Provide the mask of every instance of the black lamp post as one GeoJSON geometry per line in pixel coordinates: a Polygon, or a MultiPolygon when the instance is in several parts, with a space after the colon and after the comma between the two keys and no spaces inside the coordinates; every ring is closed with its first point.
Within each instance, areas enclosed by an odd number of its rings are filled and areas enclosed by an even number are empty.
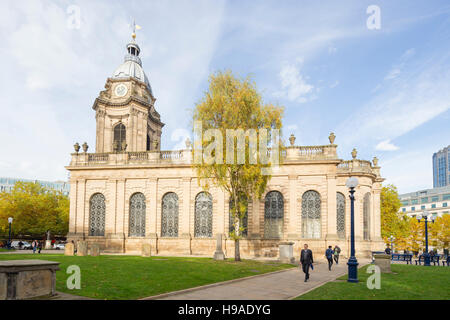
{"type": "Polygon", "coordinates": [[[8,249],[11,249],[11,228],[13,220],[13,218],[11,217],[8,218],[9,228],[9,234],[8,249]]]}
{"type": "Polygon", "coordinates": [[[430,266],[430,255],[428,252],[428,217],[430,217],[430,219],[434,224],[434,218],[428,211],[424,211],[423,214],[419,214],[417,215],[417,219],[420,224],[422,217],[424,218],[425,226],[425,246],[426,244],[424,255],[423,253],[424,259],[424,266],[430,266]]]}
{"type": "Polygon", "coordinates": [[[348,267],[348,282],[352,282],[356,283],[358,282],[357,273],[357,268],[358,264],[357,260],[355,256],[355,251],[354,228],[354,204],[355,196],[354,198],[355,189],[358,184],[358,180],[354,177],[350,177],[346,182],[346,186],[349,188],[351,204],[351,253],[347,263],[348,267]]]}

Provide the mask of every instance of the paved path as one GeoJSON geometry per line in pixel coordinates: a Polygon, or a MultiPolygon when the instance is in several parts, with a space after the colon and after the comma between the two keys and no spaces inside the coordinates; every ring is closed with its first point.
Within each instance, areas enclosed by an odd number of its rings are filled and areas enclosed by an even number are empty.
{"type": "MultiPolygon", "coordinates": [[[[11,250],[9,251],[1,251],[0,254],[33,254],[33,250],[11,250]]],[[[49,250],[43,249],[42,251],[41,249],[41,254],[64,254],[64,250],[57,250],[53,249],[49,250]]],[[[36,251],[35,255],[39,255],[37,251],[36,251]]]]}
{"type": "MultiPolygon", "coordinates": [[[[230,282],[198,289],[193,291],[186,291],[173,294],[150,297],[145,299],[180,300],[286,300],[303,294],[325,283],[333,280],[347,273],[347,269],[346,260],[342,260],[339,265],[333,264],[332,271],[328,271],[328,265],[323,261],[314,265],[314,270],[310,272],[310,280],[304,283],[304,274],[300,268],[291,269],[284,271],[250,278],[239,281],[230,282]]],[[[369,259],[359,260],[359,267],[369,263],[369,259]]]]}

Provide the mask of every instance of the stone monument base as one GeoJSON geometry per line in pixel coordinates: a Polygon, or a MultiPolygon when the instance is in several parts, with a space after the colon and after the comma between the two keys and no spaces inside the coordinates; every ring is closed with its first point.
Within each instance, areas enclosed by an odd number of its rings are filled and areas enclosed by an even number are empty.
{"type": "Polygon", "coordinates": [[[374,264],[380,268],[380,272],[383,273],[391,273],[391,256],[387,254],[375,254],[374,257],[374,264]]]}
{"type": "Polygon", "coordinates": [[[59,262],[40,260],[6,260],[4,261],[0,261],[0,300],[14,300],[27,299],[55,294],[56,282],[56,271],[59,270],[59,262]]]}

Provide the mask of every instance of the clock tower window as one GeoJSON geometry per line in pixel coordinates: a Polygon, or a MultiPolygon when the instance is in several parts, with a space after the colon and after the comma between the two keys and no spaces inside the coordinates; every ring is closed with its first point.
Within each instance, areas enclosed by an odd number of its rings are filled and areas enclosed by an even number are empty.
{"type": "Polygon", "coordinates": [[[125,151],[127,146],[126,145],[126,128],[124,124],[120,122],[120,123],[115,126],[114,129],[114,133],[113,150],[116,151],[125,151]]]}

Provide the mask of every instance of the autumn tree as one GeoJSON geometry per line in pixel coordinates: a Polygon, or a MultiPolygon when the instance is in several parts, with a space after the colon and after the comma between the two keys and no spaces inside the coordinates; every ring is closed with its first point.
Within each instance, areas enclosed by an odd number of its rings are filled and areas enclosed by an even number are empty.
{"type": "Polygon", "coordinates": [[[407,241],[410,235],[410,231],[408,225],[408,220],[406,216],[399,211],[401,204],[398,194],[397,188],[394,185],[390,184],[382,188],[380,197],[381,199],[381,235],[385,243],[390,243],[388,239],[391,235],[396,238],[395,242],[398,249],[404,249],[408,246],[407,241]]]}
{"type": "Polygon", "coordinates": [[[42,186],[38,183],[28,182],[17,182],[11,192],[0,192],[0,233],[6,234],[8,227],[7,217],[13,217],[13,233],[17,235],[36,235],[43,234],[48,230],[55,234],[65,235],[68,231],[69,211],[69,198],[58,191],[47,189],[42,186]]]}
{"type": "Polygon", "coordinates": [[[249,200],[261,198],[270,177],[270,168],[274,161],[265,161],[269,151],[273,155],[282,153],[280,148],[267,151],[273,140],[277,146],[279,137],[276,130],[281,130],[282,122],[283,108],[272,104],[267,104],[263,102],[254,82],[248,77],[244,78],[237,77],[230,71],[216,73],[210,76],[208,89],[204,96],[194,108],[193,121],[195,138],[193,151],[194,161],[194,166],[198,175],[200,185],[207,190],[211,183],[220,186],[228,195],[231,203],[230,207],[232,224],[232,231],[229,236],[235,241],[235,260],[240,261],[239,241],[244,230],[243,220],[247,212],[249,200]],[[222,142],[226,136],[226,143],[222,142]],[[234,147],[237,140],[237,148],[234,147]]]}
{"type": "Polygon", "coordinates": [[[434,221],[434,223],[428,223],[429,229],[430,241],[430,245],[435,247],[438,249],[448,249],[450,242],[450,214],[444,214],[440,217],[437,217],[434,221]]]}

